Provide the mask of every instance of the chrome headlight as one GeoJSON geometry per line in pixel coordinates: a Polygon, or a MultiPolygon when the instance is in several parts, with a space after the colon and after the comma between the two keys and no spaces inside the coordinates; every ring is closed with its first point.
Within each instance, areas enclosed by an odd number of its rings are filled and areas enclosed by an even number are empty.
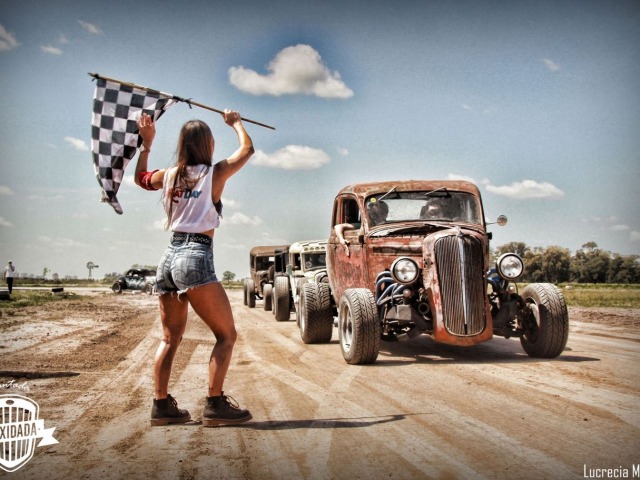
{"type": "Polygon", "coordinates": [[[521,276],[524,270],[524,265],[522,259],[517,254],[511,253],[506,253],[501,255],[496,263],[497,271],[501,277],[507,280],[515,280],[521,276]]]}
{"type": "Polygon", "coordinates": [[[407,285],[416,281],[419,274],[419,268],[415,261],[406,257],[401,257],[396,259],[391,266],[391,273],[395,281],[401,284],[407,285]]]}

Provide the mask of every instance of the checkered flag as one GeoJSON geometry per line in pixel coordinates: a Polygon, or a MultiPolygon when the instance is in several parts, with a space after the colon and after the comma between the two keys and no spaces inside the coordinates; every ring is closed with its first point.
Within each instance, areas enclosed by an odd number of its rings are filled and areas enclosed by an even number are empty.
{"type": "Polygon", "coordinates": [[[92,119],[92,151],[96,177],[102,189],[102,202],[109,203],[119,215],[124,213],[116,196],[122,182],[125,169],[141,144],[137,122],[142,113],[147,113],[155,121],[171,106],[175,104],[178,100],[160,92],[148,91],[102,78],[97,78],[92,119]]]}

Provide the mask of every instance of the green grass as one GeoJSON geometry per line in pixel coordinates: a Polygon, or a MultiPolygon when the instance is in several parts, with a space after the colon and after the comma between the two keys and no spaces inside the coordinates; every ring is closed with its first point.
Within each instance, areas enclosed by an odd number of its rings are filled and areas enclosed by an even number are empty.
{"type": "Polygon", "coordinates": [[[569,306],[584,307],[605,307],[628,308],[640,308],[640,286],[636,285],[631,286],[627,285],[600,285],[594,284],[584,285],[574,284],[566,286],[560,286],[566,301],[569,306]]]}
{"type": "Polygon", "coordinates": [[[24,290],[14,290],[11,296],[11,300],[0,300],[0,311],[4,315],[13,316],[17,310],[18,311],[27,307],[40,306],[66,299],[80,300],[85,297],[76,295],[68,296],[53,295],[50,291],[24,290]]]}

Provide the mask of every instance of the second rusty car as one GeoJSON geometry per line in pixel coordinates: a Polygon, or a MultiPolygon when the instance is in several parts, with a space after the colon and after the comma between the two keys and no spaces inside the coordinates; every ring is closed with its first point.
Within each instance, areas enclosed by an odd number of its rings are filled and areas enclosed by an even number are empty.
{"type": "MultiPolygon", "coordinates": [[[[305,343],[329,342],[333,318],[337,316],[339,344],[345,361],[350,364],[366,364],[376,362],[381,342],[409,339],[421,334],[429,334],[437,342],[468,347],[486,341],[495,336],[518,337],[526,353],[532,357],[550,358],[558,356],[567,344],[569,323],[566,304],[559,289],[548,283],[529,284],[519,293],[516,280],[523,274],[523,260],[516,253],[503,254],[492,266],[489,244],[492,234],[488,232],[480,192],[474,184],[466,181],[399,181],[350,185],[342,189],[335,199],[332,217],[332,228],[327,248],[328,282],[307,283],[302,287],[301,298],[305,343]]],[[[496,223],[504,225],[507,218],[501,216],[496,223]]]]}

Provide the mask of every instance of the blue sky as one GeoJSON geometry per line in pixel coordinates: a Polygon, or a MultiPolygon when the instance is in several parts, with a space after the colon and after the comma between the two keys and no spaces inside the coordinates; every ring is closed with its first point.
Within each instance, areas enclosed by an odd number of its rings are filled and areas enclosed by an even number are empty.
{"type": "MultiPolygon", "coordinates": [[[[86,276],[88,260],[100,265],[93,275],[125,271],[132,263],[156,264],[167,242],[159,194],[146,192],[131,183],[132,163],[118,194],[124,215],[101,203],[90,152],[91,114],[94,86],[87,71],[144,85],[220,108],[238,109],[244,116],[275,126],[277,131],[246,125],[258,151],[253,160],[226,185],[224,221],[215,238],[216,270],[246,275],[250,247],[328,237],[333,196],[346,184],[380,180],[468,178],[480,185],[488,219],[507,214],[508,226],[494,228],[494,246],[520,240],[533,247],[562,246],[574,251],[592,240],[602,249],[621,254],[640,254],[640,174],[640,4],[636,1],[435,2],[423,1],[192,1],[188,2],[116,1],[0,1],[0,264],[13,260],[20,272],[86,276]]],[[[236,150],[236,136],[217,114],[178,103],[159,120],[150,165],[160,169],[173,163],[178,130],[187,119],[202,118],[210,124],[216,138],[215,162],[236,150]]]]}

